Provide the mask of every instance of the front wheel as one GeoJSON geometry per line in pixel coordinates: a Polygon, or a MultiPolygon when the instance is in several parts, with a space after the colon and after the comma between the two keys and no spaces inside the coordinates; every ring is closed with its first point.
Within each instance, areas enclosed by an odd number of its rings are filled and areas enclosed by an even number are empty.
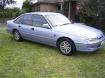
{"type": "Polygon", "coordinates": [[[57,44],[58,49],[59,49],[62,54],[68,56],[73,54],[76,50],[75,46],[72,40],[65,38],[60,40],[59,40],[57,44]]]}
{"type": "Polygon", "coordinates": [[[19,32],[20,31],[15,30],[13,34],[15,40],[18,41],[22,41],[22,38],[19,32]]]}

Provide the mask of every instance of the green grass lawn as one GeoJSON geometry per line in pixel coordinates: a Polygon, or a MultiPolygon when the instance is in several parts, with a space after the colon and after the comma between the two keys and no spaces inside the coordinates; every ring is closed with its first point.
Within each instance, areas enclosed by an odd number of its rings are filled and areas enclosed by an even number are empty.
{"type": "Polygon", "coordinates": [[[43,45],[32,42],[26,41],[21,42],[17,42],[7,33],[5,28],[3,27],[1,27],[0,30],[0,78],[105,78],[105,47],[102,49],[96,52],[90,53],[84,53],[78,52],[73,55],[74,56],[67,56],[61,55],[57,49],[55,48],[43,45]]]}

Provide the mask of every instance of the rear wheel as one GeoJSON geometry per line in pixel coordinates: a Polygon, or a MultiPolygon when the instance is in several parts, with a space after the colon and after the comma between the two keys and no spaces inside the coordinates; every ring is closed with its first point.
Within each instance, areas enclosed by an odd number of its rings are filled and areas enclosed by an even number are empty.
{"type": "Polygon", "coordinates": [[[21,35],[18,30],[15,30],[13,33],[14,39],[17,41],[22,41],[22,39],[21,35]]]}
{"type": "Polygon", "coordinates": [[[68,56],[73,54],[76,50],[75,46],[72,40],[65,38],[60,40],[59,40],[57,44],[57,46],[60,51],[63,55],[67,55],[68,56]]]}

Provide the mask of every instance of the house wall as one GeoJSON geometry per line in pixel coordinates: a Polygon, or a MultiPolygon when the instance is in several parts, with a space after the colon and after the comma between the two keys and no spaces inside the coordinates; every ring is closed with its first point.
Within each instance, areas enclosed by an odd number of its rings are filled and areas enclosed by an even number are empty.
{"type": "Polygon", "coordinates": [[[32,7],[32,11],[35,12],[39,12],[40,10],[40,5],[33,5],[32,7]]]}
{"type": "Polygon", "coordinates": [[[50,12],[48,11],[53,12],[57,12],[58,10],[58,6],[53,4],[40,4],[40,11],[43,12],[50,12]]]}
{"type": "Polygon", "coordinates": [[[48,2],[53,3],[60,3],[64,1],[62,0],[38,0],[38,2],[47,2],[50,3],[48,2]]]}

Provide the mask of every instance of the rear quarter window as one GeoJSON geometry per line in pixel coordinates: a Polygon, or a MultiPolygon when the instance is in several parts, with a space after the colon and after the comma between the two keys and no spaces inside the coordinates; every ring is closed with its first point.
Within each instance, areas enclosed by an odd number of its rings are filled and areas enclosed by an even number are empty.
{"type": "Polygon", "coordinates": [[[19,16],[16,20],[15,18],[14,23],[21,24],[22,20],[24,16],[25,15],[23,15],[19,16]]]}

